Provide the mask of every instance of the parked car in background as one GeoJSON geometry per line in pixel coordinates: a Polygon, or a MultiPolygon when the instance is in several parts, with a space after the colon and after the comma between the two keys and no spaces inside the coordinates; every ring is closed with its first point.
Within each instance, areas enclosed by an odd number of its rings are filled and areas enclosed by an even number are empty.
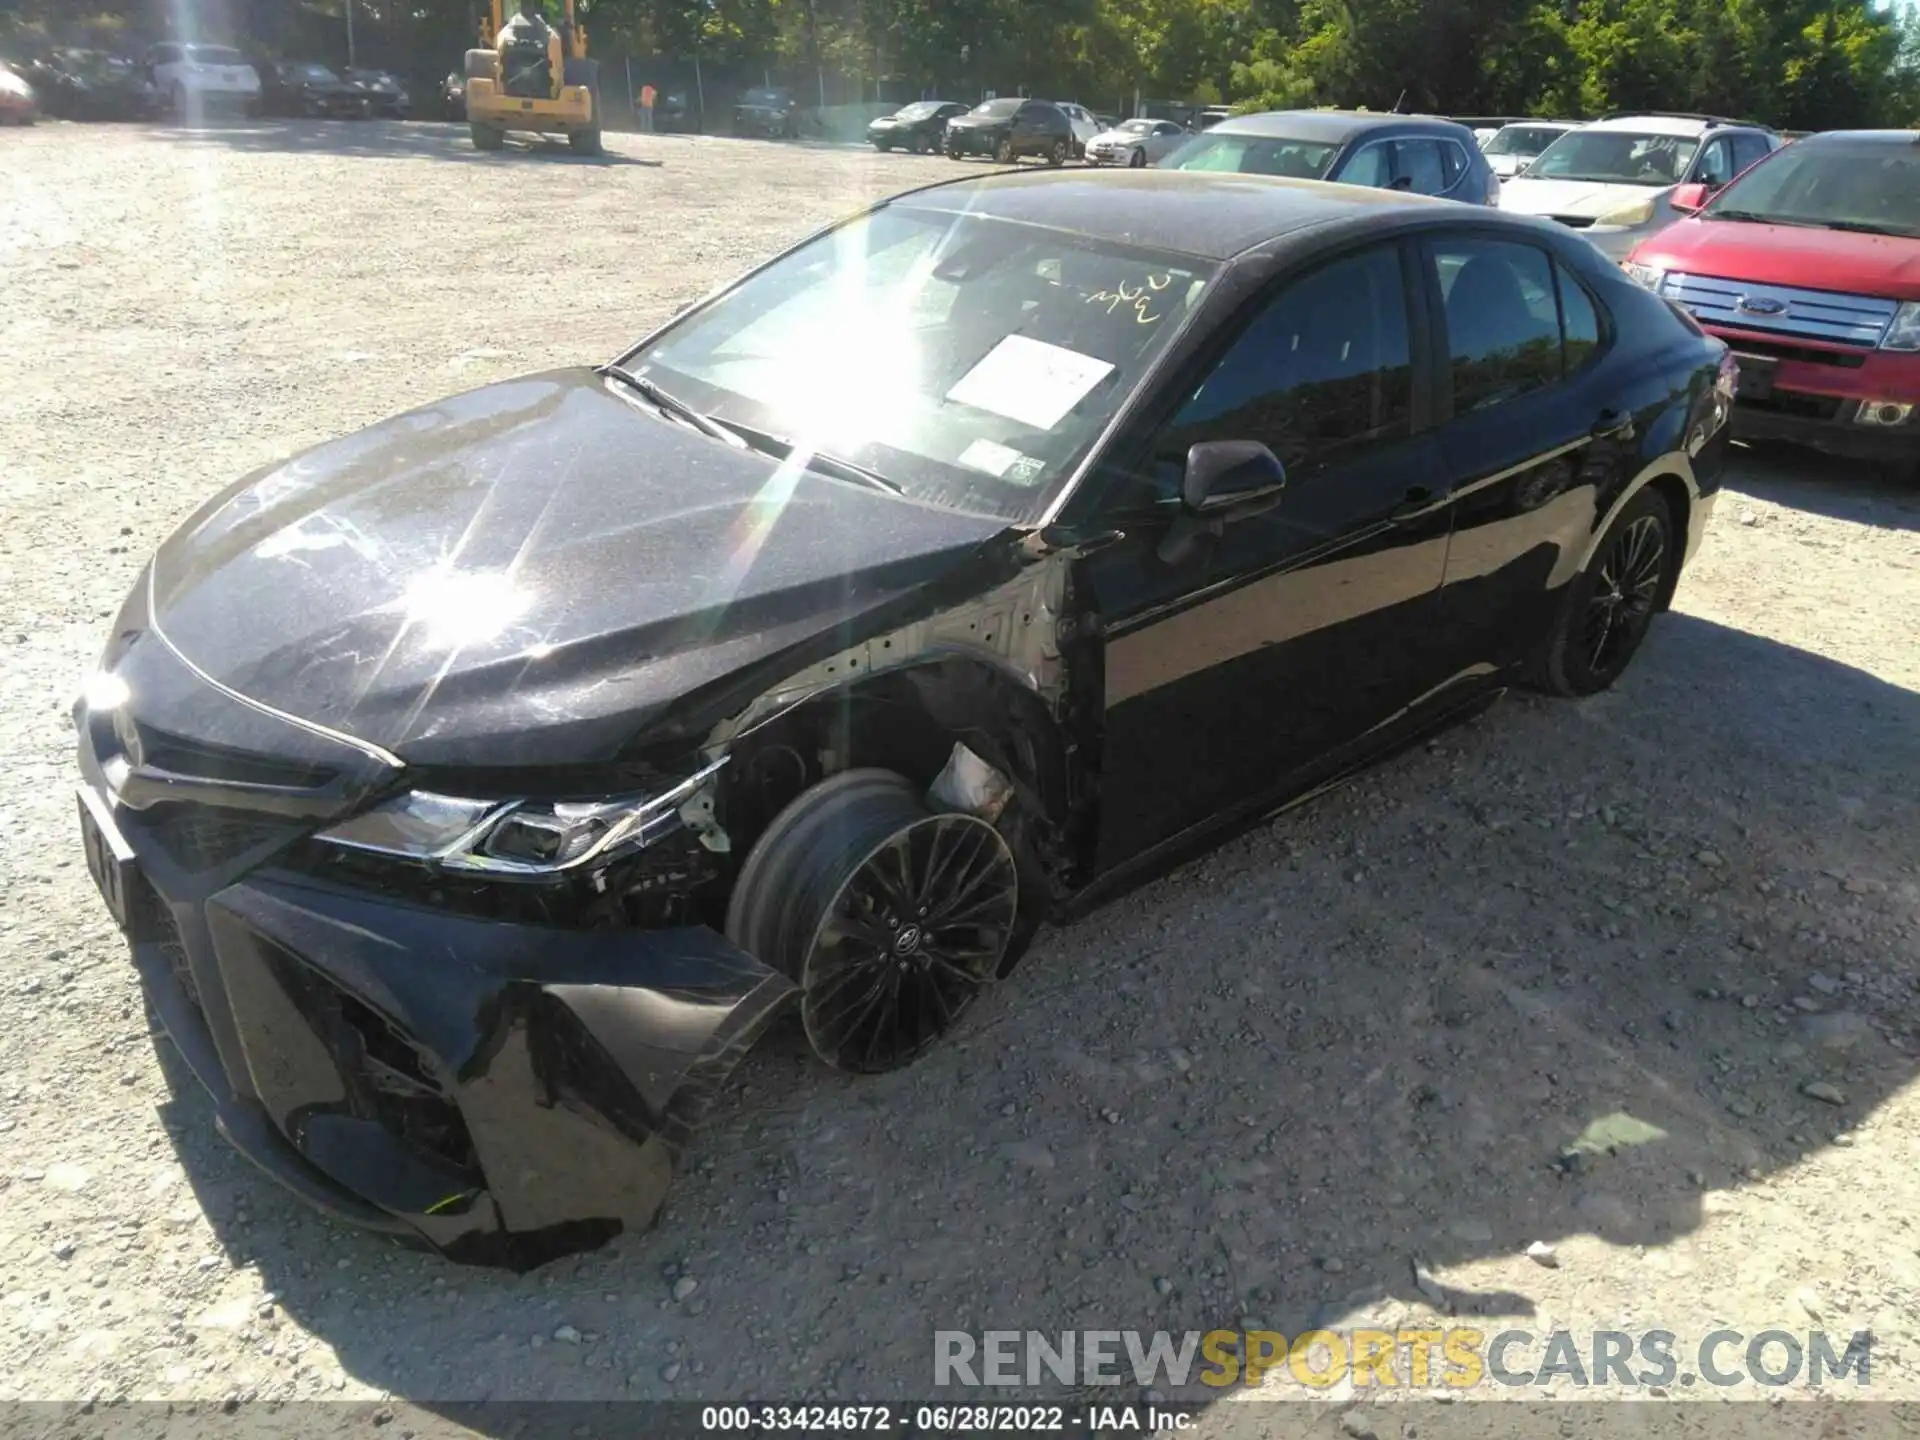
{"type": "Polygon", "coordinates": [[[916,153],[938,152],[943,148],[945,127],[949,119],[966,112],[967,106],[959,102],[927,100],[908,104],[889,116],[878,117],[870,123],[867,132],[869,142],[882,152],[900,148],[916,153]]]}
{"type": "Polygon", "coordinates": [[[1086,147],[1085,158],[1093,165],[1121,165],[1137,168],[1156,163],[1188,138],[1188,132],[1172,121],[1137,118],[1122,122],[1096,136],[1086,147]]]}
{"type": "Polygon", "coordinates": [[[1024,156],[1041,156],[1055,166],[1066,163],[1076,143],[1071,121],[1059,107],[1047,101],[1003,96],[984,102],[947,122],[945,151],[951,159],[980,154],[1008,165],[1024,156]]]}
{"type": "Polygon", "coordinates": [[[1085,107],[1073,102],[1052,102],[1066,115],[1072,128],[1074,139],[1073,155],[1077,158],[1084,155],[1085,147],[1103,130],[1094,114],[1085,107]]]}
{"type": "Polygon", "coordinates": [[[792,93],[784,88],[772,87],[753,89],[744,92],[733,108],[733,134],[766,138],[796,138],[798,133],[798,104],[792,93]]]}
{"type": "Polygon", "coordinates": [[[655,99],[653,126],[656,132],[686,132],[695,128],[696,122],[694,111],[684,90],[660,92],[655,99]]]}
{"type": "Polygon", "coordinates": [[[72,119],[149,119],[160,113],[160,96],[140,65],[123,56],[95,49],[69,48],[47,52],[30,63],[25,74],[34,89],[41,107],[47,114],[72,119]]]}
{"type": "Polygon", "coordinates": [[[262,61],[259,67],[261,78],[261,107],[265,113],[282,116],[325,118],[365,118],[372,113],[372,100],[365,90],[349,83],[327,65],[305,61],[262,61]]]}
{"type": "Polygon", "coordinates": [[[34,90],[26,78],[4,61],[0,61],[0,123],[26,125],[34,123],[38,114],[38,106],[34,90]]]}
{"type": "MultiPolygon", "coordinates": [[[[1725,348],[1558,227],[1357,187],[1160,170],[1139,178],[1008,172],[911,191],[815,236],[678,316],[609,363],[532,373],[433,403],[241,478],[197,507],[140,571],[74,710],[81,850],[156,1017],[213,1102],[183,1107],[329,1215],[515,1269],[652,1224],[703,1107],[773,1022],[790,1015],[820,1061],[853,1073],[898,1069],[939,1043],[1012,968],[1035,934],[1528,684],[1562,697],[1599,693],[1625,674],[1700,540],[1718,490],[1733,369],[1725,348]]],[[[1627,725],[1651,744],[1669,723],[1648,686],[1627,725]]]]}
{"type": "Polygon", "coordinates": [[[1482,148],[1494,173],[1504,180],[1522,171],[1553,142],[1569,131],[1578,128],[1579,122],[1563,121],[1529,121],[1511,123],[1502,127],[1483,144],[1482,148]]]}
{"type": "Polygon", "coordinates": [[[384,118],[405,119],[410,116],[412,108],[411,97],[402,82],[390,72],[372,69],[358,68],[347,70],[342,78],[349,84],[361,90],[369,101],[372,114],[384,118]]]}
{"type": "Polygon", "coordinates": [[[166,42],[151,46],[147,60],[148,75],[173,118],[183,121],[217,113],[260,114],[262,83],[258,71],[239,50],[219,45],[166,42]]]}
{"type": "Polygon", "coordinates": [[[1710,197],[1697,182],[1675,190],[1671,203],[1687,217],[1639,243],[1627,261],[1627,274],[1682,307],[1734,350],[1741,368],[1734,437],[1789,441],[1844,456],[1880,461],[1907,479],[1920,479],[1920,133],[1900,131],[1816,133],[1780,149],[1710,197]]]}
{"type": "Polygon", "coordinates": [[[1233,117],[1232,107],[1222,106],[1204,106],[1194,116],[1191,127],[1195,132],[1208,130],[1233,117]]]}
{"type": "Polygon", "coordinates": [[[440,93],[442,117],[448,121],[463,122],[467,119],[464,88],[464,75],[461,70],[450,71],[442,83],[440,93]]]}
{"type": "Polygon", "coordinates": [[[1549,218],[1582,231],[1608,258],[1621,262],[1639,241],[1678,219],[1668,200],[1677,185],[1697,183],[1716,189],[1784,143],[1777,134],[1761,126],[1701,116],[1640,114],[1609,117],[1566,132],[1538,155],[1526,171],[1503,183],[1499,203],[1503,209],[1549,218]]]}
{"type": "Polygon", "coordinates": [[[1450,120],[1428,117],[1316,110],[1269,112],[1230,118],[1187,140],[1159,162],[1161,168],[1276,175],[1390,189],[1486,205],[1497,204],[1500,184],[1466,128],[1450,120]]]}

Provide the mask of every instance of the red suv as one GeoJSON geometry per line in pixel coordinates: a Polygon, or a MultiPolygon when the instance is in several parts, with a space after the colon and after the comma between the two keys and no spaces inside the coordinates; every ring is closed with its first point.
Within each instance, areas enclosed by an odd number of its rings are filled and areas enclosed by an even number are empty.
{"type": "Polygon", "coordinates": [[[1737,438],[1786,440],[1845,456],[1882,461],[1909,478],[1920,472],[1920,132],[1822,132],[1779,149],[1708,199],[1700,186],[1681,186],[1671,202],[1690,215],[1638,245],[1624,266],[1635,279],[1683,308],[1736,353],[1741,371],[1733,431],[1737,438]]]}

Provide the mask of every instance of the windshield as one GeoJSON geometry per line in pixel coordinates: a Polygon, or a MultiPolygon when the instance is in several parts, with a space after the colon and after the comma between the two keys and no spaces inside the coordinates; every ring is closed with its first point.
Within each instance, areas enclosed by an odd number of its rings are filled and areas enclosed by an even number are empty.
{"type": "Polygon", "coordinates": [[[1904,142],[1893,144],[1851,145],[1847,144],[1795,145],[1784,148],[1722,190],[1702,214],[1712,219],[1721,214],[1778,223],[1830,226],[1920,237],[1920,145],[1904,142]]]}
{"type": "Polygon", "coordinates": [[[315,82],[329,82],[338,78],[327,67],[317,64],[306,64],[289,67],[294,78],[315,82]]]}
{"type": "Polygon", "coordinates": [[[1530,166],[1527,177],[1652,186],[1677,184],[1699,145],[1698,138],[1622,131],[1586,129],[1568,132],[1548,146],[1530,166]]]}
{"type": "Polygon", "coordinates": [[[1500,130],[1485,146],[1485,153],[1491,155],[1533,156],[1542,153],[1556,138],[1568,132],[1558,127],[1515,125],[1500,130]]]}
{"type": "Polygon", "coordinates": [[[917,120],[933,115],[940,107],[940,102],[918,102],[907,105],[896,113],[896,118],[906,120],[917,120]]]}
{"type": "Polygon", "coordinates": [[[1018,521],[1036,516],[1198,301],[1215,267],[1197,260],[994,218],[894,204],[810,242],[670,329],[654,346],[627,358],[626,366],[719,420],[754,426],[875,470],[918,502],[1018,521]]]}
{"type": "Polygon", "coordinates": [[[67,69],[75,73],[91,76],[112,76],[126,74],[133,69],[132,62],[122,57],[96,52],[66,52],[65,58],[67,69]]]}
{"type": "Polygon", "coordinates": [[[185,57],[188,62],[206,65],[229,66],[241,66],[247,63],[244,57],[239,51],[224,46],[185,46],[185,57]]]}
{"type": "Polygon", "coordinates": [[[1117,133],[1133,135],[1147,135],[1153,133],[1155,122],[1144,119],[1131,119],[1117,127],[1117,133]]]}
{"type": "Polygon", "coordinates": [[[741,103],[751,106],[778,106],[786,103],[785,91],[769,89],[758,89],[745,92],[741,103]]]}
{"type": "Polygon", "coordinates": [[[1268,136],[1212,132],[1186,141],[1159,163],[1159,168],[1269,175],[1306,179],[1323,178],[1339,147],[1332,144],[1268,136]]]}
{"type": "Polygon", "coordinates": [[[1023,102],[1017,97],[989,100],[975,107],[971,113],[978,116],[1003,117],[1012,115],[1023,102]]]}

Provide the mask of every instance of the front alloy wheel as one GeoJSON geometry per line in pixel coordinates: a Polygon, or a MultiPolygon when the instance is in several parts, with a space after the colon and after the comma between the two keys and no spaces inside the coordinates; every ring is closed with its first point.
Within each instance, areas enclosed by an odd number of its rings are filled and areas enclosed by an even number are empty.
{"type": "Polygon", "coordinates": [[[1001,139],[998,143],[994,153],[997,162],[1003,164],[1010,164],[1014,162],[1015,156],[1013,144],[1010,137],[1001,139]]]}
{"type": "Polygon", "coordinates": [[[1135,147],[1129,158],[1129,168],[1143,168],[1147,162],[1143,147],[1135,147]]]}
{"type": "Polygon", "coordinates": [[[814,1051],[837,1068],[874,1073],[906,1064],[944,1034],[999,972],[1015,940],[1019,911],[1018,871],[1011,847],[993,824],[967,813],[929,812],[904,778],[886,771],[856,769],[810,788],[772,822],[754,847],[737,880],[725,927],[730,939],[798,982],[802,1025],[814,1051]]]}

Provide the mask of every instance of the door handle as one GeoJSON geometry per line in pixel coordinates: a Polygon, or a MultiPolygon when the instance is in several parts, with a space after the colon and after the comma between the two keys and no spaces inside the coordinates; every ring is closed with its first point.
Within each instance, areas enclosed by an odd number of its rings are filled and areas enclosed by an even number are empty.
{"type": "Polygon", "coordinates": [[[1632,439],[1634,435],[1634,423],[1631,413],[1613,409],[1608,409],[1601,412],[1591,429],[1590,434],[1593,439],[1632,439]]]}

